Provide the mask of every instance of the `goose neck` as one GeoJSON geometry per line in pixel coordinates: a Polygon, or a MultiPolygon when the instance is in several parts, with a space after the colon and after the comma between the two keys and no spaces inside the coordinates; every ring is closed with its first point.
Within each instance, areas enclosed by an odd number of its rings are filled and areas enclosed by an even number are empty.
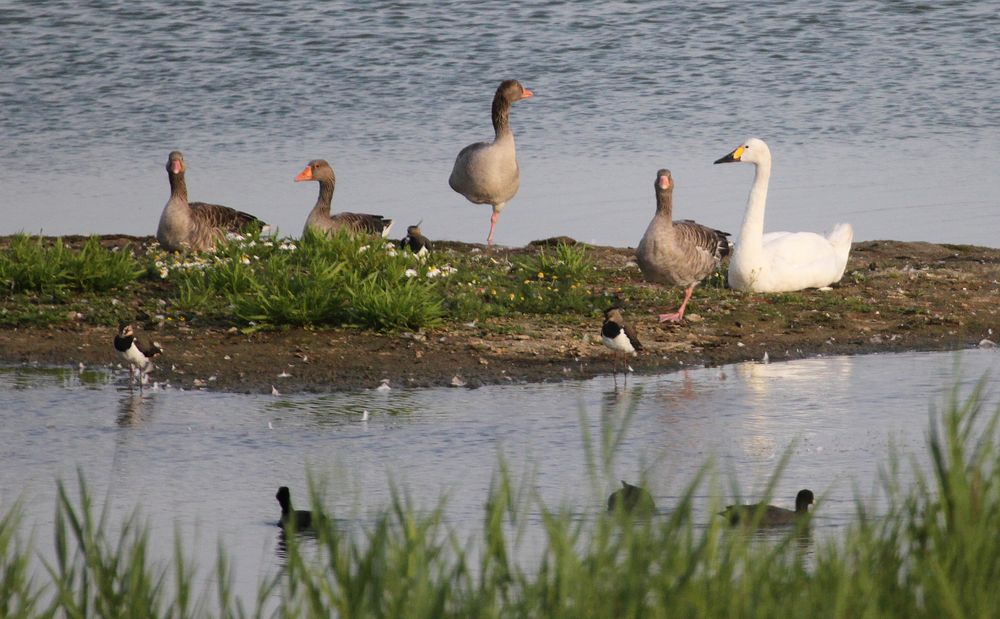
{"type": "Polygon", "coordinates": [[[492,103],[492,121],[495,132],[496,139],[512,134],[509,124],[509,117],[511,102],[498,92],[492,103]]]}
{"type": "Polygon", "coordinates": [[[657,216],[664,217],[668,219],[672,219],[672,214],[673,192],[670,190],[661,190],[656,192],[657,216]]]}
{"type": "Polygon", "coordinates": [[[319,179],[319,195],[314,210],[319,211],[325,214],[329,214],[331,209],[332,199],[335,187],[335,179],[319,179]]]}
{"type": "Polygon", "coordinates": [[[184,173],[183,171],[176,174],[168,173],[168,177],[171,191],[171,199],[177,199],[187,203],[188,201],[188,193],[184,173]]]}

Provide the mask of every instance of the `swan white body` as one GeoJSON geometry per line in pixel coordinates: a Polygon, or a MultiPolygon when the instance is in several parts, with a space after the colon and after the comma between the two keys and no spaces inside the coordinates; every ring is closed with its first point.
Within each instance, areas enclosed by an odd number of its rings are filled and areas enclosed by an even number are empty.
{"type": "Polygon", "coordinates": [[[771,156],[766,143],[757,138],[751,138],[715,163],[738,161],[754,163],[756,171],[749,195],[740,234],[730,261],[728,281],[731,287],[738,290],[762,292],[783,292],[824,287],[839,281],[845,271],[853,238],[853,230],[849,223],[836,224],[826,236],[810,232],[779,232],[763,233],[766,202],[771,166],[771,156]]]}

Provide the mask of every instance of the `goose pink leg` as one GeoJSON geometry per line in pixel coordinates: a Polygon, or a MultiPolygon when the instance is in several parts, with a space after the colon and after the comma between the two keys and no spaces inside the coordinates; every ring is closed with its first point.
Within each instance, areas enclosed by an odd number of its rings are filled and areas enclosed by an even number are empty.
{"type": "Polygon", "coordinates": [[[680,307],[677,312],[659,315],[659,323],[668,322],[680,322],[683,318],[686,307],[693,293],[694,284],[686,289],[684,299],[680,307]]]}
{"type": "Polygon", "coordinates": [[[491,224],[487,241],[488,246],[493,244],[493,235],[496,223],[499,217],[499,212],[494,211],[491,217],[491,224]]]}

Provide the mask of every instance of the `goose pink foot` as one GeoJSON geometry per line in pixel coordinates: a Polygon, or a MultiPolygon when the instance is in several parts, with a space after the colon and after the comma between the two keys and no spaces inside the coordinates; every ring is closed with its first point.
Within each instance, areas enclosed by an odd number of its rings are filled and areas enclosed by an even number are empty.
{"type": "Polygon", "coordinates": [[[693,293],[694,285],[693,285],[686,289],[684,299],[679,309],[675,313],[659,314],[659,323],[668,322],[672,322],[676,323],[682,321],[686,307],[693,293]]]}

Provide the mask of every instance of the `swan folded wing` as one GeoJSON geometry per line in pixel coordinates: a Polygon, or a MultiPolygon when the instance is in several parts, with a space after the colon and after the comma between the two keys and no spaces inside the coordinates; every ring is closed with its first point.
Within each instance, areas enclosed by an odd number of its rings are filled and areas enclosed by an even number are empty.
{"type": "Polygon", "coordinates": [[[842,277],[846,262],[839,255],[833,244],[824,236],[810,232],[782,233],[770,233],[764,236],[764,250],[769,260],[769,270],[772,276],[783,281],[786,290],[826,286],[837,281],[842,277]]]}

